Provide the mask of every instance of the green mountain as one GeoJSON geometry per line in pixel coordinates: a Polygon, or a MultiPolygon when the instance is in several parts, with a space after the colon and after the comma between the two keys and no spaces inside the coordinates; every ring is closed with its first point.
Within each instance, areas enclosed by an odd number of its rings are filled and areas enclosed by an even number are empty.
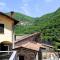
{"type": "Polygon", "coordinates": [[[55,47],[56,48],[60,48],[60,42],[59,44],[60,40],[60,8],[55,11],[55,12],[47,14],[39,18],[36,18],[37,22],[36,20],[37,23],[35,25],[39,26],[41,31],[39,32],[43,33],[41,35],[42,40],[45,41],[43,40],[47,41],[51,41],[52,43],[55,47]],[[39,22],[38,23],[38,21],[39,21],[39,22]]]}
{"type": "MultiPolygon", "coordinates": [[[[27,16],[21,13],[15,12],[14,13],[12,17],[17,20],[21,22],[21,21],[24,22],[32,22],[33,20],[33,18],[29,16],[27,16]]],[[[11,16],[11,13],[9,12],[5,14],[7,14],[7,15],[11,16]]]]}
{"type": "Polygon", "coordinates": [[[29,16],[27,16],[23,14],[19,13],[14,13],[14,16],[13,17],[17,20],[19,20],[19,22],[16,26],[15,29],[15,33],[21,35],[22,34],[26,34],[28,30],[26,29],[29,29],[29,26],[32,26],[34,22],[34,18],[33,18],[29,16]]]}
{"type": "MultiPolygon", "coordinates": [[[[14,18],[20,22],[16,25],[15,29],[15,33],[18,35],[21,35],[29,33],[29,31],[27,29],[31,30],[29,28],[30,26],[31,28],[34,23],[34,18],[33,18],[29,16],[27,16],[23,14],[16,12],[14,12],[13,17],[14,18]]],[[[5,14],[7,14],[7,15],[11,16],[11,13],[9,12],[5,14]]],[[[30,33],[31,33],[31,32],[30,31],[30,33]]]]}
{"type": "MultiPolygon", "coordinates": [[[[16,11],[13,16],[14,18],[20,21],[15,27],[15,31],[16,35],[20,35],[29,34],[36,32],[40,32],[41,34],[42,43],[43,42],[47,42],[47,43],[55,45],[54,46],[54,48],[60,48],[60,42],[59,44],[60,40],[60,8],[58,9],[54,12],[44,15],[41,17],[33,18],[20,13],[16,13],[16,11]]],[[[8,13],[8,15],[9,15],[9,14],[8,13]]]]}

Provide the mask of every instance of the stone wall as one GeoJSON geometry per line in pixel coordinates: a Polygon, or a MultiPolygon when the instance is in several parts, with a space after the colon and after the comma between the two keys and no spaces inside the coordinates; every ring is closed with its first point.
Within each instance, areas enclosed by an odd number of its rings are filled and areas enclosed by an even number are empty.
{"type": "MultiPolygon", "coordinates": [[[[24,56],[24,60],[35,60],[36,56],[36,51],[34,51],[26,49],[27,50],[23,49],[19,49],[17,52],[17,57],[20,56],[24,56]]],[[[19,60],[19,58],[17,59],[19,60]]]]}

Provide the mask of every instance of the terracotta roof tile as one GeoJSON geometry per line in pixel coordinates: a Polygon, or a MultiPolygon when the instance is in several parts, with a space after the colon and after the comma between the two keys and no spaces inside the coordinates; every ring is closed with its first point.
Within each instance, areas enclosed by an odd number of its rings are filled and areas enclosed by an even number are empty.
{"type": "Polygon", "coordinates": [[[41,44],[37,43],[27,42],[29,43],[23,44],[20,46],[16,46],[15,49],[19,49],[20,47],[24,47],[25,48],[34,50],[39,51],[40,47],[44,48],[46,47],[41,44]]]}

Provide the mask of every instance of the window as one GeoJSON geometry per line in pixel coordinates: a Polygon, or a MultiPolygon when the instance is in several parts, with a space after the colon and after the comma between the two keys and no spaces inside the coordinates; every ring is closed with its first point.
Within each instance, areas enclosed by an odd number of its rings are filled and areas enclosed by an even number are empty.
{"type": "Polygon", "coordinates": [[[0,33],[4,33],[4,24],[0,24],[0,33]]]}
{"type": "Polygon", "coordinates": [[[0,47],[0,51],[9,51],[9,45],[7,45],[1,44],[0,47]]]}
{"type": "Polygon", "coordinates": [[[19,56],[19,60],[24,60],[24,56],[19,56]]]}

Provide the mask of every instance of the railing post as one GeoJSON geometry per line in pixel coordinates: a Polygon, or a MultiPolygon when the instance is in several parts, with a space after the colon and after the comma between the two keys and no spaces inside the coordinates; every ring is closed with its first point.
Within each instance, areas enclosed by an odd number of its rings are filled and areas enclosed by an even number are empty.
{"type": "Polygon", "coordinates": [[[36,54],[36,60],[39,60],[38,55],[38,51],[36,54]]]}
{"type": "Polygon", "coordinates": [[[16,51],[13,51],[13,52],[9,60],[16,60],[14,59],[16,55],[16,51]]]}

